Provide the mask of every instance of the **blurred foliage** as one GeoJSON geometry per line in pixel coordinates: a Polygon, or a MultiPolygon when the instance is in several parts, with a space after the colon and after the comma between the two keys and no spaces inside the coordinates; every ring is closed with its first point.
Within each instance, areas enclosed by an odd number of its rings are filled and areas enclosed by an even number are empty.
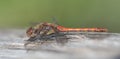
{"type": "Polygon", "coordinates": [[[120,21],[120,9],[119,4],[120,6],[120,0],[0,0],[0,26],[1,28],[16,27],[24,28],[32,25],[29,24],[33,22],[39,23],[37,22],[52,22],[52,17],[56,17],[56,18],[61,25],[68,27],[104,27],[109,29],[109,31],[114,32],[120,32],[120,27],[119,29],[120,21]]]}

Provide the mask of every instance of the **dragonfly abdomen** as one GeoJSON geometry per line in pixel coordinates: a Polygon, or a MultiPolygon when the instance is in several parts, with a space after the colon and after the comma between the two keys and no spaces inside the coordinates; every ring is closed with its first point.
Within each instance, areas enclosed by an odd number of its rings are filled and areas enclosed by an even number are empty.
{"type": "Polygon", "coordinates": [[[57,27],[59,31],[66,32],[107,32],[107,29],[103,28],[67,28],[60,26],[57,27]]]}

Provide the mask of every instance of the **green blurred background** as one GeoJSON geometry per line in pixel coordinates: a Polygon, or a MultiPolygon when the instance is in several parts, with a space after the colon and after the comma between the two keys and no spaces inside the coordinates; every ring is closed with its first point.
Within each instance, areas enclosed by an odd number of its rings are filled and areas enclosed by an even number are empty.
{"type": "Polygon", "coordinates": [[[32,25],[30,23],[34,22],[38,23],[39,22],[52,22],[52,17],[56,17],[56,18],[61,25],[68,27],[103,27],[108,28],[110,32],[120,32],[120,27],[119,29],[120,21],[120,0],[0,0],[0,28],[26,28],[32,25]]]}

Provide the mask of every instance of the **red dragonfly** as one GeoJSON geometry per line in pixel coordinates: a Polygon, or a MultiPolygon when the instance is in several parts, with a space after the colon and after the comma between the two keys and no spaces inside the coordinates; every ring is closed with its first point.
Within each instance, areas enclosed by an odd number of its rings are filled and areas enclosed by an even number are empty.
{"type": "Polygon", "coordinates": [[[61,32],[105,32],[109,31],[105,28],[69,28],[59,25],[52,23],[42,22],[44,23],[37,24],[36,26],[32,27],[31,27],[26,31],[28,32],[26,32],[28,37],[33,37],[39,34],[42,35],[42,36],[51,34],[61,32]]]}

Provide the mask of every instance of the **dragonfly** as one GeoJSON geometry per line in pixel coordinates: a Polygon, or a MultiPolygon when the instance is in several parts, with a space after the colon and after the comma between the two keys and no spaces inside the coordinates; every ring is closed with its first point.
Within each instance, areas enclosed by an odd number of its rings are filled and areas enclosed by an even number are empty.
{"type": "Polygon", "coordinates": [[[27,36],[29,37],[28,41],[42,40],[49,39],[58,39],[55,37],[64,37],[64,36],[68,34],[66,33],[73,32],[107,32],[109,31],[105,28],[71,28],[65,27],[54,23],[42,22],[44,23],[40,23],[32,27],[29,27],[27,31],[26,32],[27,36]]]}

